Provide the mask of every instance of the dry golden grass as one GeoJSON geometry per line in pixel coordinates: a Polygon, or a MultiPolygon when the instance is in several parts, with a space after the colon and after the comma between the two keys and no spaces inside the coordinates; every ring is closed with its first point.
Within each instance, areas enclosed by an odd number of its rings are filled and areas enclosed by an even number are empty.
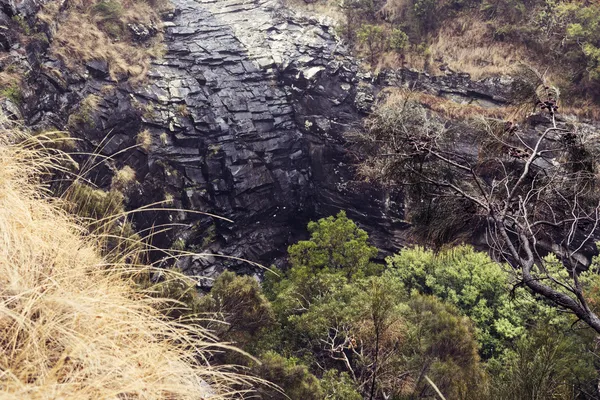
{"type": "MultiPolygon", "coordinates": [[[[436,37],[431,38],[429,49],[431,60],[440,60],[435,63],[446,63],[452,70],[469,73],[474,80],[490,76],[510,74],[520,63],[527,60],[524,50],[511,44],[494,41],[491,35],[490,28],[481,19],[474,16],[467,16],[451,21],[439,31],[436,37]]],[[[439,68],[434,68],[431,73],[440,73],[439,68]]]]}
{"type": "Polygon", "coordinates": [[[127,25],[133,23],[138,23],[161,27],[160,13],[170,8],[168,1],[153,2],[154,4],[141,0],[109,0],[105,1],[87,0],[69,2],[65,10],[59,10],[59,1],[53,1],[47,4],[39,15],[41,19],[56,26],[50,50],[63,61],[70,69],[81,70],[85,62],[96,60],[106,61],[109,66],[109,72],[112,79],[128,79],[133,82],[143,80],[147,73],[152,59],[161,57],[165,52],[161,33],[146,43],[135,43],[127,25]],[[109,11],[100,11],[108,8],[109,11]]]}
{"type": "Polygon", "coordinates": [[[0,74],[0,88],[4,88],[14,86],[20,86],[21,82],[21,76],[20,74],[15,72],[10,71],[12,72],[1,71],[0,74]]]}
{"type": "Polygon", "coordinates": [[[135,181],[136,175],[135,171],[131,167],[126,165],[122,168],[116,171],[113,177],[111,184],[111,188],[115,190],[123,190],[129,186],[129,185],[135,181]]]}
{"type": "Polygon", "coordinates": [[[148,151],[150,148],[152,144],[152,137],[149,131],[149,130],[146,129],[140,132],[139,132],[136,138],[136,142],[138,146],[142,149],[146,151],[148,151]]]}
{"type": "Polygon", "coordinates": [[[501,119],[506,119],[515,111],[510,107],[492,107],[488,108],[472,104],[463,104],[455,102],[451,100],[428,94],[422,93],[416,93],[415,98],[417,101],[446,118],[451,119],[456,119],[460,120],[477,118],[479,117],[501,119]]]}
{"type": "Polygon", "coordinates": [[[588,99],[577,100],[575,99],[566,104],[563,101],[559,109],[559,113],[565,115],[571,115],[575,116],[580,119],[596,121],[600,120],[600,105],[593,101],[588,99]]]}
{"type": "MultiPolygon", "coordinates": [[[[372,67],[376,71],[385,68],[399,68],[404,66],[424,70],[435,75],[444,74],[438,67],[444,63],[454,71],[470,73],[473,79],[477,79],[493,76],[510,74],[519,63],[524,61],[531,62],[524,49],[518,46],[493,40],[491,29],[478,15],[467,15],[448,21],[435,36],[422,38],[422,42],[428,45],[428,51],[412,49],[407,51],[403,59],[393,52],[386,52],[379,57],[379,62],[372,67]]],[[[332,1],[318,2],[307,4],[301,0],[287,0],[286,5],[318,15],[327,15],[342,24],[346,23],[346,18],[338,3],[332,1]]],[[[387,20],[403,20],[408,18],[408,13],[412,3],[407,0],[387,0],[379,12],[380,16],[387,20]]]]}
{"type": "Polygon", "coordinates": [[[512,107],[492,107],[488,108],[473,104],[463,104],[437,96],[421,92],[398,88],[391,88],[383,91],[382,93],[385,97],[385,104],[390,105],[403,103],[408,100],[417,102],[441,116],[447,119],[456,120],[465,120],[482,118],[503,119],[513,119],[517,110],[512,107]]]}
{"type": "Polygon", "coordinates": [[[322,1],[317,1],[312,3],[308,3],[303,0],[284,0],[284,5],[298,11],[305,12],[311,15],[315,15],[328,17],[339,23],[346,23],[346,17],[338,2],[330,0],[322,1]]]}
{"type": "Polygon", "coordinates": [[[232,386],[246,380],[217,367],[211,367],[205,360],[207,353],[216,346],[214,339],[206,331],[167,319],[158,309],[171,301],[152,297],[151,289],[142,290],[131,278],[143,268],[130,262],[139,258],[135,254],[124,254],[116,264],[110,264],[100,255],[99,248],[102,239],[90,236],[75,217],[67,213],[39,182],[39,176],[71,163],[69,158],[58,150],[44,149],[45,143],[24,136],[13,128],[8,130],[6,121],[0,122],[0,398],[5,399],[222,399],[232,397],[232,386]]]}

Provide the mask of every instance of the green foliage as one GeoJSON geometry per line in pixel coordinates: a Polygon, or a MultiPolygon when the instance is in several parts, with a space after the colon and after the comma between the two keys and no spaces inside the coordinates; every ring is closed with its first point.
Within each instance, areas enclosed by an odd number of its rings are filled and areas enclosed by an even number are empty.
{"type": "Polygon", "coordinates": [[[99,26],[109,35],[114,38],[119,38],[123,35],[124,29],[123,22],[123,16],[124,10],[121,2],[113,0],[104,0],[95,4],[92,9],[92,13],[97,17],[99,26]]]}
{"type": "Polygon", "coordinates": [[[420,21],[425,31],[429,31],[435,29],[440,18],[439,12],[440,10],[438,5],[439,1],[437,0],[413,0],[414,2],[413,8],[416,16],[420,21]]]}
{"type": "Polygon", "coordinates": [[[20,28],[25,35],[29,36],[32,34],[32,30],[29,24],[22,15],[16,15],[12,17],[12,19],[20,28]]]}
{"type": "Polygon", "coordinates": [[[210,293],[202,298],[202,308],[205,312],[221,315],[227,324],[219,336],[231,341],[235,341],[243,346],[249,342],[251,338],[270,328],[274,322],[274,314],[270,304],[264,295],[257,281],[249,276],[239,276],[232,272],[226,271],[215,281],[210,293]]]}
{"type": "Polygon", "coordinates": [[[171,245],[171,249],[177,251],[181,251],[185,250],[186,246],[186,244],[185,240],[181,238],[177,238],[171,245]]]}
{"type": "Polygon", "coordinates": [[[202,242],[202,248],[204,249],[208,247],[209,245],[213,243],[216,237],[216,225],[213,223],[208,227],[204,233],[204,236],[202,242]]]}
{"type": "Polygon", "coordinates": [[[124,216],[124,195],[118,190],[105,191],[101,189],[92,187],[79,181],[74,181],[63,195],[66,202],[66,206],[70,212],[82,218],[82,222],[86,224],[88,230],[103,239],[104,256],[112,262],[119,262],[123,260],[113,259],[121,254],[131,255],[141,250],[142,244],[140,236],[136,233],[131,224],[124,216]]]}
{"type": "Polygon", "coordinates": [[[24,101],[24,97],[21,88],[16,84],[12,84],[0,89],[0,97],[4,97],[8,99],[17,105],[20,105],[24,101]]]}
{"type": "Polygon", "coordinates": [[[526,331],[526,320],[529,312],[535,309],[538,318],[546,317],[550,318],[553,313],[549,307],[538,305],[528,293],[521,289],[516,291],[516,299],[511,299],[511,290],[509,283],[511,276],[501,265],[491,260],[487,254],[474,251],[470,246],[461,246],[444,251],[439,254],[419,247],[405,250],[399,254],[387,259],[388,266],[404,283],[409,291],[434,295],[444,301],[457,307],[474,322],[478,339],[481,344],[481,353],[486,358],[500,355],[515,338],[522,337],[526,331]]]}
{"type": "Polygon", "coordinates": [[[380,25],[362,24],[357,32],[357,38],[360,44],[366,49],[371,67],[375,67],[377,58],[382,54],[386,47],[386,38],[384,30],[380,25]]]}
{"type": "Polygon", "coordinates": [[[401,54],[406,50],[409,44],[409,39],[407,34],[400,29],[393,29],[390,34],[389,41],[389,48],[392,50],[397,52],[401,54]]]}
{"type": "Polygon", "coordinates": [[[409,350],[410,358],[410,366],[413,371],[419,371],[415,375],[416,380],[414,392],[425,398],[432,398],[436,396],[432,389],[424,380],[425,375],[429,376],[445,396],[449,399],[481,399],[486,392],[487,383],[485,373],[479,361],[477,350],[477,343],[473,336],[472,325],[468,319],[459,315],[456,309],[450,305],[444,304],[435,297],[416,295],[409,302],[409,307],[406,312],[407,332],[407,338],[403,345],[409,350]]]}
{"type": "MultiPolygon", "coordinates": [[[[200,294],[193,280],[183,279],[176,279],[178,270],[174,272],[170,279],[152,283],[149,279],[141,284],[152,288],[157,298],[173,299],[162,310],[169,318],[176,319],[183,323],[197,325],[210,329],[219,339],[232,343],[237,347],[257,356],[266,351],[272,344],[271,334],[275,327],[274,314],[271,306],[263,294],[258,282],[250,276],[239,276],[227,270],[216,279],[210,292],[204,295],[200,294]]],[[[215,355],[215,359],[221,362],[245,365],[251,360],[238,352],[230,351],[215,355]]]]}
{"type": "MultiPolygon", "coordinates": [[[[341,369],[364,396],[402,395],[411,380],[418,380],[417,391],[427,392],[428,385],[423,374],[432,374],[449,393],[472,393],[479,393],[479,384],[485,382],[477,353],[477,345],[468,322],[453,309],[443,306],[435,299],[409,301],[401,277],[389,271],[377,276],[360,272],[368,270],[369,258],[357,256],[356,250],[360,248],[374,256],[377,252],[368,246],[366,233],[361,231],[342,213],[335,218],[324,219],[310,225],[311,240],[290,247],[291,269],[279,277],[267,274],[265,287],[282,328],[282,351],[300,356],[310,365],[341,369]],[[452,379],[443,378],[450,374],[452,379]]],[[[334,371],[324,377],[323,385],[327,398],[336,399],[348,390],[352,397],[353,387],[341,381],[337,386],[332,383],[334,371]]]]}
{"type": "Polygon", "coordinates": [[[286,358],[274,352],[267,352],[261,358],[261,364],[253,368],[253,372],[258,376],[277,385],[285,392],[283,393],[273,388],[261,387],[257,390],[261,398],[267,400],[286,400],[290,399],[313,400],[322,400],[323,396],[321,387],[317,378],[311,374],[306,366],[299,364],[298,360],[293,358],[286,358]]]}
{"type": "Polygon", "coordinates": [[[96,95],[90,94],[83,99],[80,104],[78,110],[74,112],[69,116],[67,125],[70,130],[76,130],[80,129],[84,130],[88,128],[95,128],[96,124],[94,119],[93,114],[97,108],[101,98],[96,95]]]}
{"type": "Polygon", "coordinates": [[[172,269],[168,279],[160,280],[157,282],[148,274],[140,276],[137,281],[142,287],[151,288],[154,297],[162,299],[169,299],[169,301],[161,307],[161,311],[168,317],[173,319],[177,319],[182,323],[199,325],[203,320],[202,296],[198,292],[193,280],[189,279],[184,279],[180,270],[172,269]]]}
{"type": "Polygon", "coordinates": [[[584,6],[573,3],[565,3],[559,5],[557,9],[558,14],[558,18],[566,23],[566,35],[568,39],[580,46],[587,61],[589,76],[593,79],[600,79],[600,49],[597,47],[600,39],[600,6],[597,4],[591,4],[584,6]]]}
{"type": "Polygon", "coordinates": [[[595,355],[588,350],[590,343],[586,336],[545,326],[536,326],[527,336],[518,340],[514,349],[508,352],[496,362],[491,363],[490,369],[495,377],[491,398],[498,400],[527,399],[563,399],[588,398],[585,393],[595,393],[594,382],[597,376],[594,366],[595,355]]]}
{"type": "Polygon", "coordinates": [[[103,190],[94,188],[86,184],[79,182],[74,182],[67,192],[66,197],[72,207],[71,210],[74,214],[89,220],[92,224],[107,217],[118,215],[124,212],[123,199],[123,194],[115,190],[107,192],[103,190]]]}
{"type": "MultiPolygon", "coordinates": [[[[373,269],[370,259],[378,253],[368,242],[368,235],[341,213],[309,224],[311,239],[289,247],[290,270],[265,274],[264,293],[254,279],[227,272],[217,279],[210,293],[200,299],[194,289],[170,282],[170,297],[182,299],[197,315],[216,314],[226,323],[202,322],[222,338],[235,343],[259,358],[261,365],[250,364],[252,373],[279,385],[290,399],[358,400],[363,398],[428,399],[437,397],[429,378],[447,399],[567,399],[567,388],[578,394],[592,389],[594,378],[590,337],[584,333],[565,331],[569,321],[521,290],[515,290],[511,299],[510,274],[486,255],[464,245],[437,254],[417,247],[388,258],[386,271],[373,269]],[[488,359],[485,363],[480,360],[480,352],[488,359]],[[314,374],[323,374],[320,383],[314,374]]],[[[580,276],[591,299],[600,291],[600,280],[592,271],[580,276]]],[[[283,400],[286,396],[271,386],[258,389],[259,398],[283,400]]],[[[217,360],[247,364],[245,359],[217,356],[217,360]]]]}
{"type": "Polygon", "coordinates": [[[356,389],[353,381],[347,372],[340,372],[334,369],[331,369],[325,372],[321,380],[321,386],[323,390],[325,400],[362,400],[363,398],[356,389]]]}
{"type": "Polygon", "coordinates": [[[124,12],[122,4],[118,1],[110,0],[103,0],[96,3],[92,8],[93,12],[100,15],[104,18],[109,19],[120,19],[124,12]]]}
{"type": "Polygon", "coordinates": [[[340,303],[347,301],[354,295],[348,285],[350,281],[368,275],[377,268],[370,261],[377,253],[377,249],[369,245],[367,233],[346,217],[345,212],[341,212],[335,217],[330,217],[309,223],[308,227],[311,237],[309,241],[301,241],[289,247],[290,270],[285,273],[279,270],[279,277],[267,271],[264,287],[282,324],[291,332],[289,337],[295,340],[303,335],[297,332],[311,331],[302,340],[311,342],[310,337],[318,337],[322,333],[327,331],[329,319],[338,313],[340,303]],[[305,320],[312,318],[314,312],[315,320],[309,323],[305,320]]]}
{"type": "MultiPolygon", "coordinates": [[[[527,14],[527,6],[523,0],[485,0],[481,2],[480,10],[486,13],[489,19],[499,18],[509,23],[516,23],[522,20],[527,14]]],[[[532,4],[536,2],[535,0],[530,2],[529,6],[532,8],[532,4]]]]}
{"type": "Polygon", "coordinates": [[[337,271],[344,270],[349,277],[358,274],[366,274],[372,266],[370,260],[377,255],[377,249],[368,243],[368,235],[346,216],[345,211],[340,211],[336,217],[331,216],[308,224],[308,230],[311,235],[310,241],[301,241],[289,247],[290,263],[293,268],[307,267],[312,273],[322,270],[337,271]]]}

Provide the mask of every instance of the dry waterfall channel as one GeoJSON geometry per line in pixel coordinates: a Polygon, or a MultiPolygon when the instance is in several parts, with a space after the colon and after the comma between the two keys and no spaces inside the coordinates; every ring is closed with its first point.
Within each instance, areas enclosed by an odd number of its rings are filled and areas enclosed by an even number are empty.
{"type": "MultiPolygon", "coordinates": [[[[275,0],[244,2],[237,0],[196,1],[174,0],[175,11],[166,23],[165,38],[168,50],[164,58],[156,62],[150,74],[150,83],[128,94],[135,109],[142,111],[142,128],[149,130],[153,139],[150,149],[134,163],[144,189],[136,196],[147,203],[172,198],[175,207],[217,214],[234,220],[233,224],[190,213],[173,213],[164,223],[176,222],[186,225],[157,245],[169,247],[175,240],[189,249],[247,259],[265,264],[275,263],[289,245],[300,238],[308,221],[346,210],[349,216],[367,230],[377,247],[391,253],[408,243],[403,194],[397,189],[390,190],[358,180],[355,174],[355,165],[361,158],[346,145],[344,133],[360,124],[371,108],[379,90],[391,86],[410,86],[435,95],[502,104],[505,85],[499,80],[473,81],[464,75],[434,77],[411,70],[385,71],[376,78],[359,70],[358,63],[335,37],[332,21],[296,13],[275,0]]],[[[178,266],[187,273],[212,278],[227,268],[248,274],[260,271],[246,263],[215,257],[182,257],[178,266]]],[[[137,229],[150,228],[158,216],[137,221],[137,229]]],[[[130,133],[123,131],[124,143],[130,133]]]]}
{"type": "MultiPolygon", "coordinates": [[[[135,94],[136,101],[142,103],[145,124],[153,135],[155,145],[150,154],[149,163],[166,163],[176,176],[169,182],[173,194],[184,193],[182,203],[186,208],[211,211],[236,220],[236,226],[232,226],[229,239],[237,243],[235,248],[227,248],[227,254],[252,258],[264,257],[265,249],[285,248],[285,241],[290,235],[289,221],[309,201],[311,172],[308,141],[301,129],[314,126],[324,135],[335,128],[327,119],[320,116],[313,122],[299,118],[299,114],[321,114],[327,110],[319,106],[304,111],[302,103],[294,105],[293,98],[313,98],[326,95],[329,108],[342,104],[350,95],[352,75],[356,72],[342,66],[336,59],[345,59],[346,55],[337,52],[339,47],[330,32],[332,28],[324,21],[291,15],[275,0],[244,2],[228,0],[211,1],[174,0],[176,11],[172,20],[166,22],[166,37],[168,52],[151,73],[152,84],[135,94]],[[307,82],[315,81],[327,69],[329,74],[344,75],[338,71],[350,74],[344,79],[335,78],[336,88],[316,87],[324,93],[310,94],[307,82]]],[[[206,275],[213,268],[211,259],[185,259],[183,269],[206,275]]],[[[220,251],[217,245],[212,250],[220,251]]]]}

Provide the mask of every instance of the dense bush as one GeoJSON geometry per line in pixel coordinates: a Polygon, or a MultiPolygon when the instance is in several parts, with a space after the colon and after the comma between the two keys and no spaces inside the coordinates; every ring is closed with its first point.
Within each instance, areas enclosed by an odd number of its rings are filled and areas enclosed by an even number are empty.
{"type": "Polygon", "coordinates": [[[287,358],[273,352],[268,352],[261,357],[261,364],[254,367],[254,372],[262,378],[279,386],[283,391],[276,388],[268,387],[259,388],[258,393],[260,397],[265,400],[285,400],[290,399],[313,400],[321,400],[323,396],[319,381],[314,375],[309,372],[307,367],[299,363],[298,360],[287,358]]]}
{"type": "MultiPolygon", "coordinates": [[[[226,323],[211,325],[221,336],[240,345],[259,360],[260,364],[237,357],[236,361],[251,367],[253,373],[276,384],[292,399],[358,400],[363,399],[433,399],[438,389],[447,399],[588,398],[582,394],[592,391],[595,379],[593,338],[586,332],[569,330],[573,320],[556,312],[525,291],[512,286],[513,275],[486,255],[464,245],[437,253],[417,247],[388,258],[385,267],[377,267],[372,260],[378,251],[368,243],[368,235],[342,213],[337,216],[322,219],[309,225],[310,238],[289,247],[289,268],[266,273],[262,289],[252,278],[225,273],[216,281],[211,293],[198,300],[195,310],[220,314],[226,323]]],[[[285,399],[283,392],[265,385],[257,393],[261,399],[285,399]]],[[[597,292],[595,275],[584,275],[591,295],[597,292]]],[[[234,359],[218,356],[225,362],[234,359]]]]}
{"type": "Polygon", "coordinates": [[[501,355],[514,339],[521,337],[526,334],[526,324],[532,313],[536,313],[536,318],[541,319],[545,316],[548,320],[554,316],[552,309],[536,302],[523,288],[511,293],[510,281],[516,277],[508,270],[509,266],[503,266],[491,260],[487,254],[475,251],[469,246],[459,246],[436,254],[432,251],[417,247],[409,249],[387,259],[388,266],[395,276],[399,277],[407,289],[424,294],[434,295],[446,302],[455,306],[471,319],[476,327],[476,335],[481,347],[481,354],[487,358],[501,355]]]}

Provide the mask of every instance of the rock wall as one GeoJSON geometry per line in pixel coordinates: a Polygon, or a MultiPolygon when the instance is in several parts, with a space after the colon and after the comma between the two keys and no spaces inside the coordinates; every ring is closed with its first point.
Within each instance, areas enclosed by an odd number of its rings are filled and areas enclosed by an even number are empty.
{"type": "Polygon", "coordinates": [[[356,180],[353,167],[362,158],[346,146],[343,133],[359,125],[369,111],[379,91],[386,86],[407,86],[460,101],[476,102],[484,106],[503,105],[509,84],[501,79],[473,82],[465,75],[433,77],[410,70],[388,71],[376,77],[360,72],[357,63],[336,39],[331,21],[295,14],[275,0],[173,0],[175,8],[165,24],[166,56],[153,66],[147,83],[135,86],[110,80],[105,62],[88,63],[86,72],[74,73],[48,54],[43,41],[31,41],[26,48],[7,48],[27,61],[31,71],[25,91],[27,101],[18,110],[32,128],[68,127],[83,139],[81,149],[110,157],[88,174],[99,187],[108,187],[114,171],[126,164],[135,168],[138,183],[128,190],[129,207],[134,208],[171,198],[170,207],[192,211],[141,212],[135,217],[138,230],[174,224],[178,225],[154,238],[160,247],[182,242],[195,251],[219,254],[225,257],[185,257],[179,264],[189,274],[211,276],[228,267],[250,272],[256,270],[237,258],[268,264],[283,256],[288,245],[303,235],[307,221],[344,210],[370,233],[377,246],[391,252],[407,243],[402,194],[397,190],[388,190],[356,180]],[[75,119],[92,95],[98,103],[87,120],[75,119]],[[136,146],[137,135],[147,129],[152,139],[149,147],[136,146]],[[232,219],[232,223],[196,212],[208,212],[232,219]]]}

